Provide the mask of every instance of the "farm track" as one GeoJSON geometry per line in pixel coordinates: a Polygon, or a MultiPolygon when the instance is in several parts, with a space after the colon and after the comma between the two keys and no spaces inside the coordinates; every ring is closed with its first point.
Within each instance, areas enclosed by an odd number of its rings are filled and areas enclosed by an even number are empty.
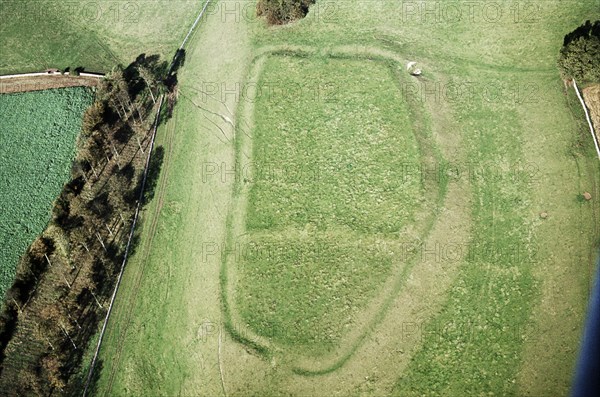
{"type": "Polygon", "coordinates": [[[115,320],[117,324],[123,324],[121,332],[119,333],[116,354],[111,358],[112,369],[110,373],[107,388],[105,395],[110,395],[114,382],[117,371],[118,365],[121,359],[123,348],[129,327],[133,318],[132,314],[134,309],[141,283],[144,275],[144,271],[148,261],[149,254],[157,228],[158,221],[164,202],[164,198],[167,184],[173,149],[173,140],[175,127],[175,123],[170,123],[171,128],[167,128],[166,140],[164,146],[166,146],[167,150],[161,170],[160,184],[157,190],[155,190],[158,194],[156,207],[149,216],[151,222],[146,242],[143,248],[143,257],[137,270],[134,276],[134,282],[132,291],[132,295],[128,300],[127,309],[118,316],[115,320]]]}
{"type": "MultiPolygon", "coordinates": [[[[129,230],[127,242],[123,260],[121,264],[116,283],[111,297],[110,302],[100,333],[97,345],[91,363],[84,389],[82,395],[86,397],[88,389],[99,353],[106,329],[115,300],[124,272],[135,231],[135,227],[138,221],[148,174],[148,170],[150,163],[152,150],[154,146],[157,132],[160,113],[164,102],[164,96],[161,96],[157,107],[151,134],[147,146],[149,152],[144,161],[143,177],[137,203],[133,217],[133,221],[129,230]]],[[[134,156],[139,152],[140,148],[136,147],[134,152],[134,156]]]]}

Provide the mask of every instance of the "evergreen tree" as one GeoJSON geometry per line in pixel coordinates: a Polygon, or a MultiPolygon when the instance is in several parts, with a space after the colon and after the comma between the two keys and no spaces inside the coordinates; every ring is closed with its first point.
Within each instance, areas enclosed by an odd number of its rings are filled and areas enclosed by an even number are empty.
{"type": "Polygon", "coordinates": [[[565,36],[564,40],[564,44],[560,52],[558,64],[562,77],[566,79],[573,78],[582,83],[596,82],[600,82],[600,21],[593,22],[585,21],[587,22],[565,36]]]}

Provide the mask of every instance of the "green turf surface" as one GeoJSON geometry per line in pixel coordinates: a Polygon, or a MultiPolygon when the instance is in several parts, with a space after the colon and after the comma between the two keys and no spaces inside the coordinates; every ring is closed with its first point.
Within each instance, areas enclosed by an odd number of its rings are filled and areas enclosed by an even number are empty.
{"type": "Polygon", "coordinates": [[[314,60],[291,57],[269,57],[262,76],[261,86],[272,85],[283,90],[288,90],[288,94],[263,94],[257,101],[255,111],[254,150],[253,157],[256,179],[250,190],[250,203],[247,225],[248,230],[269,230],[276,232],[289,227],[302,228],[310,224],[320,230],[346,228],[357,232],[391,234],[396,233],[410,222],[420,194],[420,182],[415,175],[405,175],[404,164],[417,164],[419,153],[408,109],[389,69],[378,62],[335,59],[314,60]]]}
{"type": "Polygon", "coordinates": [[[421,160],[410,108],[403,98],[392,65],[379,61],[332,58],[304,58],[292,56],[269,56],[257,84],[261,89],[254,107],[254,116],[252,172],[248,196],[248,213],[245,221],[248,235],[241,243],[248,255],[234,262],[240,273],[235,300],[244,321],[259,334],[296,349],[301,346],[315,354],[335,348],[391,272],[394,262],[401,253],[398,240],[405,230],[414,227],[415,213],[423,204],[424,188],[418,175],[406,172],[406,164],[418,164],[421,160]]]}
{"type": "Polygon", "coordinates": [[[2,0],[0,10],[0,55],[0,74],[9,74],[41,71],[47,68],[70,69],[81,67],[87,71],[107,72],[119,64],[128,65],[140,54],[156,54],[170,60],[187,32],[189,20],[194,18],[199,2],[194,0],[160,1],[123,1],[105,0],[89,2],[59,2],[47,0],[2,0]]]}
{"type": "MultiPolygon", "coordinates": [[[[498,22],[478,15],[455,22],[402,14],[402,4],[393,1],[332,2],[293,25],[269,28],[256,21],[208,18],[190,44],[189,56],[180,78],[182,97],[174,116],[158,137],[167,149],[167,172],[162,174],[162,193],[150,204],[141,233],[146,244],[135,255],[127,268],[101,356],[105,365],[99,384],[99,395],[155,394],[258,395],[477,395],[494,393],[508,395],[568,395],[599,233],[596,223],[597,204],[577,201],[578,194],[588,190],[598,197],[598,165],[580,109],[564,91],[554,63],[564,35],[587,19],[598,18],[598,2],[505,2],[498,22]],[[392,233],[399,226],[370,207],[373,223],[364,222],[365,203],[342,189],[350,176],[340,173],[328,184],[257,183],[248,204],[248,230],[277,242],[273,262],[255,260],[245,270],[252,279],[253,299],[237,303],[247,306],[244,323],[233,326],[277,333],[273,351],[267,360],[242,338],[232,338],[224,324],[219,273],[230,219],[245,213],[236,196],[234,177],[202,179],[206,163],[234,169],[236,145],[232,128],[219,113],[241,126],[251,118],[233,95],[218,93],[206,99],[200,91],[209,82],[233,87],[243,82],[257,54],[282,50],[266,64],[265,82],[285,78],[300,63],[327,82],[331,74],[324,60],[318,73],[311,69],[315,63],[282,57],[280,53],[297,54],[300,46],[312,49],[320,59],[333,52],[355,53],[355,61],[364,64],[365,55],[390,51],[400,59],[418,61],[425,72],[403,92],[403,101],[416,100],[432,123],[432,135],[446,158],[464,170],[469,163],[478,173],[450,183],[442,208],[426,204],[437,220],[427,241],[428,255],[413,265],[404,285],[392,294],[387,308],[342,366],[321,375],[293,372],[295,361],[279,346],[294,343],[310,355],[310,343],[336,340],[329,323],[314,331],[296,332],[304,314],[318,317],[327,310],[326,298],[307,305],[305,298],[320,289],[322,295],[333,296],[326,286],[336,287],[341,301],[359,292],[325,281],[337,278],[336,270],[354,267],[354,258],[333,263],[338,251],[330,250],[320,262],[305,254],[307,271],[290,268],[285,278],[280,265],[333,230],[392,233]],[[437,241],[441,246],[462,242],[464,257],[456,261],[430,254],[437,241]],[[470,88],[458,97],[436,96],[433,88],[451,83],[470,88]],[[289,280],[328,271],[332,276],[304,284],[289,280]],[[414,339],[403,331],[419,329],[414,339]],[[504,86],[497,96],[489,93],[504,86]]],[[[281,142],[290,126],[310,126],[334,146],[313,144],[314,150],[351,157],[354,146],[324,135],[330,119],[323,109],[307,106],[302,94],[294,97],[302,107],[280,94],[276,101],[259,103],[253,125],[235,130],[249,135],[256,150],[241,154],[280,170],[312,160],[308,133],[285,136],[298,145],[287,147],[281,142]],[[261,142],[261,134],[279,145],[261,142]]],[[[364,92],[378,80],[355,79],[366,74],[351,72],[333,77],[350,85],[348,93],[364,92]]],[[[352,112],[353,97],[339,105],[355,123],[366,122],[352,112]]],[[[323,368],[321,362],[305,362],[304,368],[323,368]]],[[[314,78],[295,82],[308,87],[314,78]]],[[[369,169],[376,175],[380,170],[373,163],[369,169]]],[[[358,197],[371,198],[365,189],[358,197]]],[[[466,8],[467,2],[449,2],[466,8]]],[[[378,76],[382,69],[369,66],[378,76]]]]}

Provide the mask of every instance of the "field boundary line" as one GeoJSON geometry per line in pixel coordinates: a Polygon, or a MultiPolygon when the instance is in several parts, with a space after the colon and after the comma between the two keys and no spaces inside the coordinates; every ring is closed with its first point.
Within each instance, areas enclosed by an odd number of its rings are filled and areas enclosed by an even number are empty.
{"type": "Polygon", "coordinates": [[[221,359],[221,344],[222,327],[220,327],[218,341],[218,360],[220,376],[222,389],[223,389],[224,396],[227,397],[227,394],[225,386],[223,371],[221,359]]]}
{"type": "Polygon", "coordinates": [[[28,73],[5,75],[0,75],[0,79],[4,79],[17,78],[27,77],[50,76],[59,76],[80,77],[78,76],[85,77],[93,77],[101,79],[106,77],[105,75],[100,73],[92,73],[82,72],[77,75],[70,74],[69,72],[64,73],[58,72],[31,72],[33,73],[28,73]]]}
{"type": "Polygon", "coordinates": [[[107,325],[119,287],[121,282],[128,256],[131,246],[131,242],[134,234],[140,211],[143,201],[143,196],[145,188],[151,156],[154,146],[154,144],[160,118],[161,111],[164,100],[164,96],[161,96],[157,114],[155,120],[152,135],[141,186],[133,222],[131,227],[125,252],[117,280],[100,334],[95,352],[92,361],[82,396],[85,397],[87,393],[101,346],[107,325]]]}
{"type": "Polygon", "coordinates": [[[587,107],[581,95],[577,85],[575,79],[573,79],[573,85],[576,92],[578,98],[583,108],[590,131],[593,138],[594,143],[596,151],[598,155],[599,160],[600,158],[600,148],[598,143],[598,139],[594,130],[593,124],[590,118],[589,113],[587,109],[587,107]]]}
{"type": "Polygon", "coordinates": [[[208,5],[211,1],[212,0],[207,0],[205,4],[191,27],[179,48],[179,50],[183,49],[189,38],[192,33],[199,22],[205,11],[208,5]]]}
{"type": "MultiPolygon", "coordinates": [[[[133,275],[132,285],[134,293],[129,298],[130,305],[129,310],[125,309],[125,318],[121,320],[117,317],[116,321],[122,321],[123,330],[119,335],[119,340],[125,340],[129,325],[132,319],[131,314],[139,290],[139,286],[143,277],[145,267],[148,260],[148,252],[152,244],[153,239],[156,232],[156,226],[159,215],[163,205],[163,197],[168,175],[170,161],[169,157],[172,153],[172,136],[175,134],[169,132],[169,128],[167,128],[165,145],[168,149],[168,154],[165,156],[161,170],[160,185],[154,190],[158,193],[154,196],[157,201],[156,208],[151,216],[152,220],[144,248],[145,253],[139,267],[136,267],[137,273],[133,275]]],[[[115,353],[111,357],[111,370],[108,383],[106,395],[111,391],[124,344],[119,342],[115,353]]]]}

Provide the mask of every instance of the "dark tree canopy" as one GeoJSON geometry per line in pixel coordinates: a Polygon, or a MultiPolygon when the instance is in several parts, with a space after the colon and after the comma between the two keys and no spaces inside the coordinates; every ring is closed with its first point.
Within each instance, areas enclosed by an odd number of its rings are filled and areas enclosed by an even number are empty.
{"type": "Polygon", "coordinates": [[[573,78],[581,82],[600,82],[600,20],[592,23],[588,20],[583,24],[570,33],[565,36],[563,46],[560,52],[558,63],[562,77],[565,78],[573,78]]]}
{"type": "Polygon", "coordinates": [[[308,12],[310,5],[315,3],[315,0],[259,0],[257,4],[257,16],[265,16],[269,24],[285,24],[304,17],[308,12]]]}

